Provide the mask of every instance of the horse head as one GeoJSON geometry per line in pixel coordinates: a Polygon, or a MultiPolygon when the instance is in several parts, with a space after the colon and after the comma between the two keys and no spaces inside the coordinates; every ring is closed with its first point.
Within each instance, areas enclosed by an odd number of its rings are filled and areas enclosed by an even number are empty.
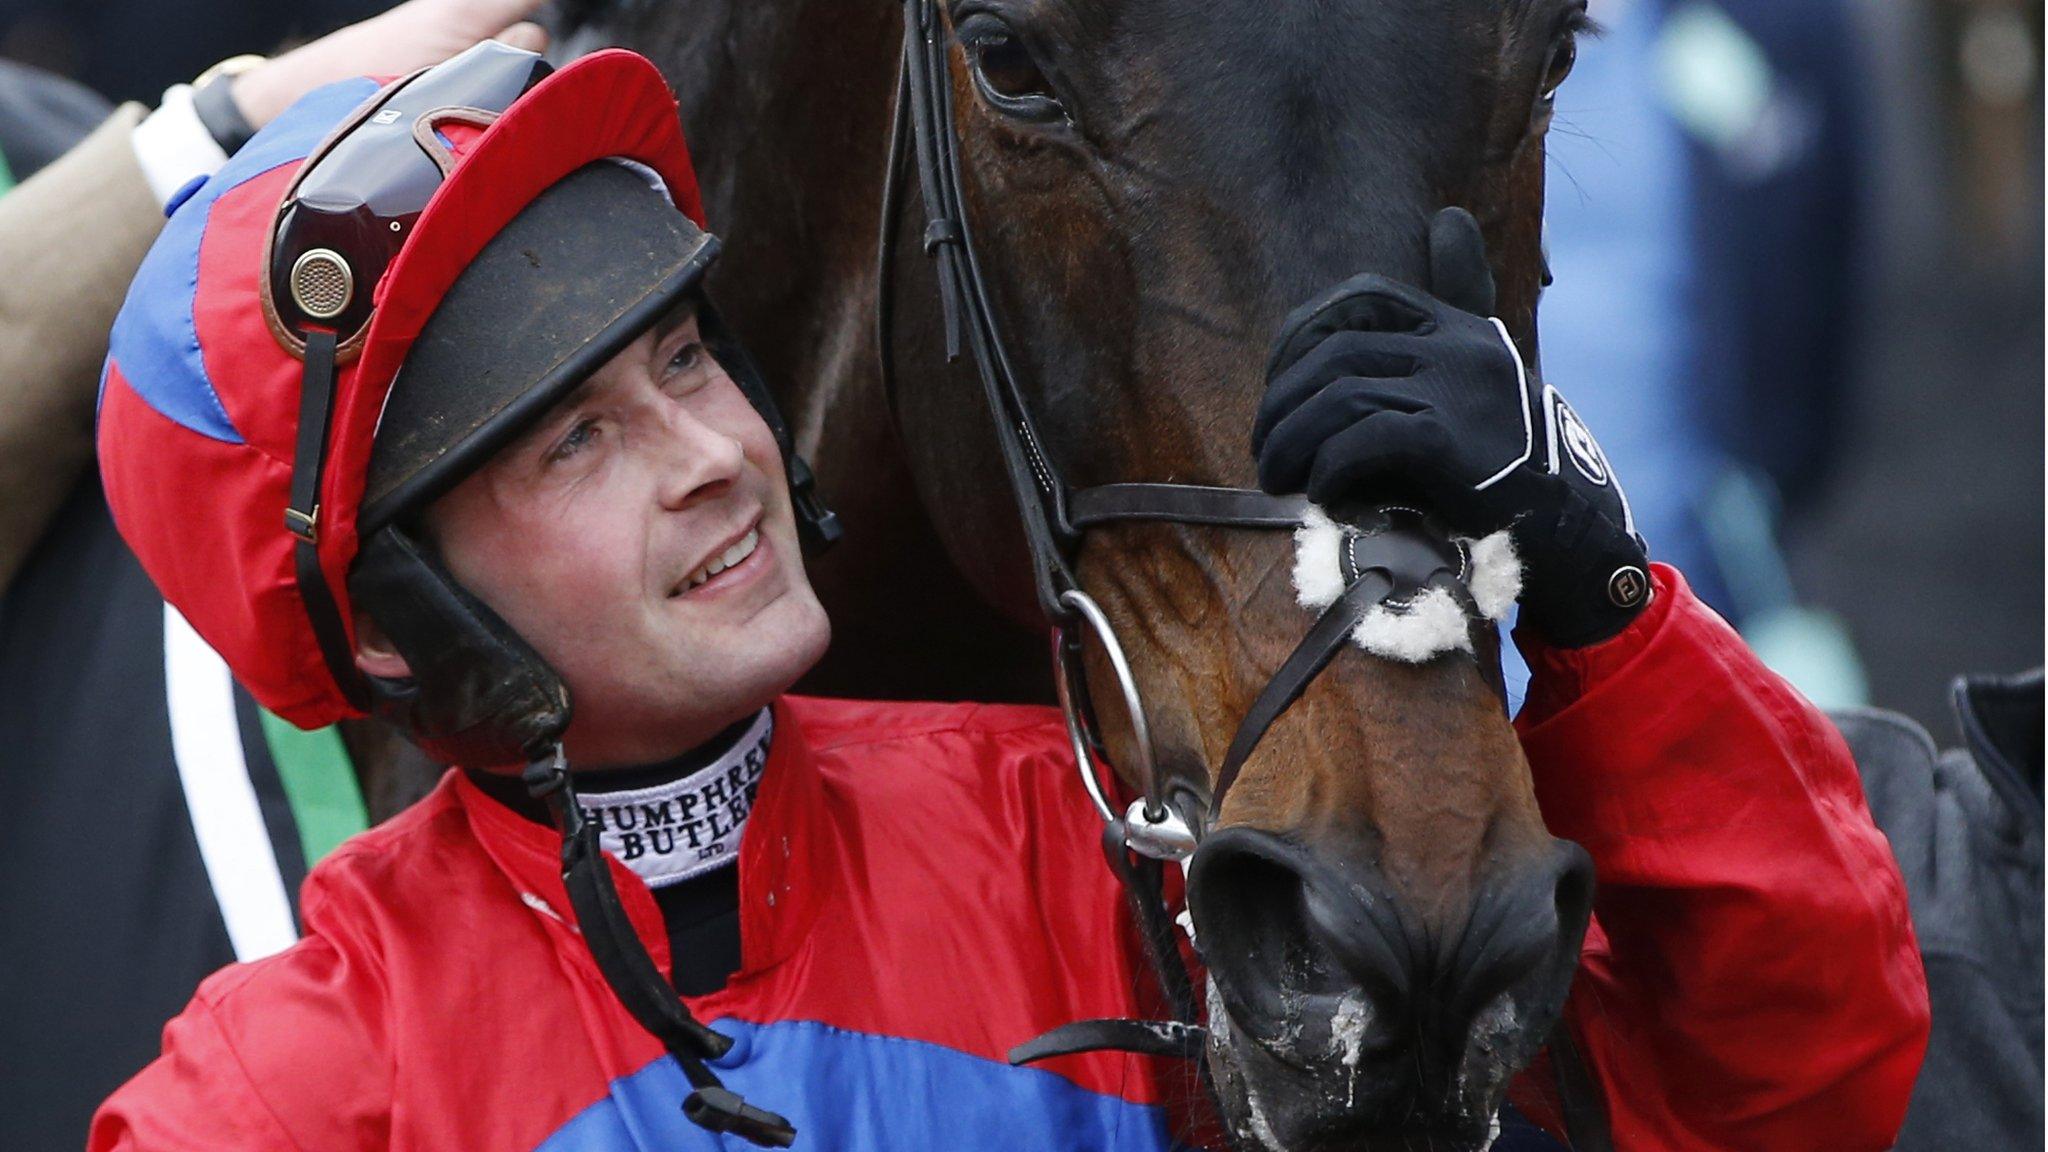
{"type": "MultiPolygon", "coordinates": [[[[1295,305],[1361,271],[1428,284],[1428,220],[1445,205],[1470,209],[1484,230],[1498,288],[1498,314],[1535,370],[1545,129],[1584,19],[1584,0],[945,0],[937,5],[962,203],[991,307],[1049,456],[1073,486],[1136,481],[1252,487],[1249,435],[1272,335],[1295,305]]],[[[1209,981],[1210,1061],[1226,1121],[1244,1144],[1287,1150],[1482,1146],[1511,1076],[1531,1059],[1559,1017],[1591,906],[1591,872],[1583,853],[1546,833],[1527,765],[1487,673],[1494,630],[1469,619],[1469,643],[1420,661],[1343,651],[1245,760],[1190,867],[1189,900],[1209,981]]],[[[841,627],[873,616],[891,647],[842,646],[903,659],[905,611],[940,645],[957,631],[923,591],[907,596],[899,575],[919,551],[904,511],[916,504],[959,573],[1018,619],[1038,619],[1031,574],[982,391],[965,359],[950,364],[917,195],[882,203],[902,4],[827,0],[676,7],[622,2],[597,35],[652,53],[677,82],[712,216],[729,243],[720,300],[786,390],[784,405],[853,533],[816,575],[841,627]],[[876,242],[883,237],[890,320],[876,337],[876,242]],[[874,366],[885,349],[895,364],[886,399],[874,366]]],[[[1117,524],[1086,532],[1070,564],[1121,640],[1150,724],[1150,752],[1185,795],[1208,799],[1237,726],[1308,628],[1290,535],[1178,524],[1117,524]]],[[[1116,692],[1096,694],[1109,759],[1123,767],[1140,759],[1116,692]]],[[[1029,664],[1030,651],[982,647],[982,663],[1029,664]]],[[[1088,649],[1088,680],[1114,683],[1103,651],[1088,649]]]]}
{"type": "MultiPolygon", "coordinates": [[[[1361,4],[1279,0],[1038,0],[1025,4],[960,0],[947,7],[961,199],[1003,338],[1056,465],[1075,486],[1136,480],[1251,487],[1247,440],[1270,339],[1289,309],[1335,282],[1368,269],[1428,286],[1428,220],[1447,204],[1472,210],[1490,241],[1502,318],[1533,365],[1545,136],[1552,95],[1570,67],[1584,6],[1567,0],[1361,4]]],[[[1510,1076],[1531,1059],[1558,1019],[1590,911],[1591,875],[1584,853],[1549,836],[1537,811],[1528,767],[1487,675],[1491,630],[1477,629],[1424,660],[1348,652],[1317,678],[1244,764],[1190,868],[1189,900],[1209,978],[1210,1060],[1227,1118],[1241,1139],[1283,1149],[1484,1142],[1510,1076]]],[[[1149,722],[1150,753],[1192,793],[1208,798],[1239,723],[1310,624],[1296,546],[1286,536],[1198,526],[1117,524],[1085,533],[1073,569],[1123,639],[1149,722]]],[[[962,389],[905,389],[898,413],[929,498],[990,487],[960,436],[962,389]]],[[[938,517],[958,559],[998,595],[1014,595],[1014,560],[973,544],[986,528],[938,517]]],[[[1115,763],[1139,758],[1128,717],[1106,716],[1103,728],[1115,763]]],[[[1089,678],[1099,685],[1115,673],[1098,655],[1089,678]]]]}

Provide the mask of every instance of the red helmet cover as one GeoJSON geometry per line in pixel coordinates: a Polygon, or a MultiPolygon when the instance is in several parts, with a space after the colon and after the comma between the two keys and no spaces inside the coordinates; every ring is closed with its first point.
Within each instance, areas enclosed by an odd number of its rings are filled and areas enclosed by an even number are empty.
{"type": "MultiPolygon", "coordinates": [[[[306,728],[358,714],[326,665],[298,589],[285,517],[296,441],[302,364],[277,338],[264,317],[265,250],[284,195],[314,145],[377,90],[369,80],[320,89],[299,102],[178,208],[146,260],[116,323],[101,394],[99,448],[104,485],[117,525],[161,590],[265,707],[306,728]]],[[[676,206],[702,227],[701,201],[670,91],[654,65],[636,54],[613,49],[579,59],[543,79],[482,131],[451,122],[443,136],[456,161],[378,286],[361,353],[337,370],[327,463],[319,487],[318,557],[348,628],[354,627],[345,578],[358,546],[355,525],[377,421],[398,368],[443,294],[490,239],[542,191],[587,163],[625,158],[656,172],[676,206]]]]}

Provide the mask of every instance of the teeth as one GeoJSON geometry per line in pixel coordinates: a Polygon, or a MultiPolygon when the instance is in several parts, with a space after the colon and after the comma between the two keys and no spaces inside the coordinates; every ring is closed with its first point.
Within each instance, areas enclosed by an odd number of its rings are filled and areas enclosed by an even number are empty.
{"type": "Polygon", "coordinates": [[[703,584],[713,577],[745,560],[757,547],[759,540],[758,528],[748,531],[744,537],[699,569],[691,573],[687,580],[687,586],[692,589],[703,584]]]}
{"type": "Polygon", "coordinates": [[[744,537],[725,552],[722,557],[723,567],[729,568],[744,560],[755,548],[758,542],[758,529],[748,531],[744,537]]]}

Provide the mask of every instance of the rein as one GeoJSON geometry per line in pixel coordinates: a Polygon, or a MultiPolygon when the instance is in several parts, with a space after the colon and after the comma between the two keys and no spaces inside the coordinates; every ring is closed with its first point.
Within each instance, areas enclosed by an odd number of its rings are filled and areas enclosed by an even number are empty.
{"type": "Polygon", "coordinates": [[[1311,508],[1305,498],[1245,489],[1166,483],[1116,483],[1077,489],[1066,484],[1045,446],[1004,343],[961,198],[945,30],[936,0],[903,0],[904,38],[883,195],[878,266],[877,335],[884,389],[893,412],[896,404],[889,340],[892,303],[890,268],[897,240],[906,167],[914,170],[926,221],[921,247],[936,263],[948,363],[972,353],[1030,555],[1037,604],[1054,631],[1056,685],[1079,774],[1104,823],[1104,851],[1133,908],[1175,1021],[1095,1020],[1066,1025],[1011,1052],[1012,1064],[1105,1047],[1176,1057],[1199,1055],[1204,1037],[1170,909],[1161,896],[1163,862],[1191,856],[1262,737],[1334,658],[1366,611],[1430,587],[1444,587],[1468,606],[1463,548],[1426,517],[1407,509],[1380,509],[1366,515],[1347,539],[1344,592],[1323,612],[1243,716],[1205,801],[1182,784],[1170,796],[1154,761],[1144,710],[1129,665],[1111,623],[1076,577],[1071,562],[1089,529],[1132,522],[1162,522],[1262,531],[1295,531],[1311,508]],[[1090,758],[1107,761],[1082,668],[1083,631],[1092,632],[1105,649],[1131,720],[1140,796],[1120,815],[1108,800],[1090,758]]]}

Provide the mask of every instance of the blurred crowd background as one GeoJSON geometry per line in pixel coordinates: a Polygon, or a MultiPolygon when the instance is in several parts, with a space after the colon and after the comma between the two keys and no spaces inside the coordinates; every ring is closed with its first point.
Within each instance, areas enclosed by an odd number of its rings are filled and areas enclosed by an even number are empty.
{"type": "Polygon", "coordinates": [[[1582,408],[1626,479],[1653,554],[1677,562],[1763,656],[1826,706],[1872,703],[1905,711],[1948,739],[1947,685],[1959,671],[2016,671],[2042,662],[2042,158],[2040,5],[1983,0],[1593,0],[1606,30],[1561,92],[1550,142],[1549,241],[1556,279],[1540,318],[1547,374],[1582,408]]]}
{"type": "MultiPolygon", "coordinates": [[[[1545,368],[1585,412],[1628,482],[1654,554],[1675,561],[1771,662],[1826,705],[1872,703],[1904,711],[1946,735],[1948,681],[1963,671],[2015,671],[2043,661],[2042,7],[2017,0],[1592,0],[1604,29],[1561,94],[1551,144],[1550,249],[1557,280],[1543,307],[1545,368]]],[[[0,0],[0,56],[71,76],[110,99],[145,101],[224,56],[313,36],[383,7],[374,0],[0,0]]]]}

